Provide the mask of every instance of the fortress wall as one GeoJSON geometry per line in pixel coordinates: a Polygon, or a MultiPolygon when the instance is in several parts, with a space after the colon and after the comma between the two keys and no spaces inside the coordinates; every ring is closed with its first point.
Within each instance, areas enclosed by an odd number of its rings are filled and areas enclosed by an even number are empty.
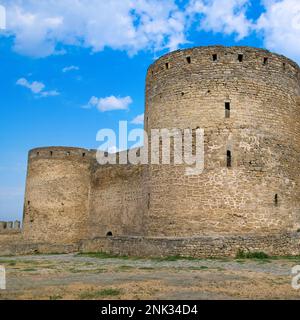
{"type": "Polygon", "coordinates": [[[177,51],[162,57],[150,67],[147,74],[145,119],[147,128],[203,128],[205,132],[205,171],[199,176],[185,176],[184,166],[153,165],[150,167],[149,190],[151,197],[150,208],[147,213],[146,218],[148,228],[146,236],[192,236],[229,234],[272,233],[290,231],[296,231],[300,226],[300,201],[299,174],[300,148],[299,69],[297,65],[286,58],[259,49],[238,47],[229,48],[217,47],[208,47],[177,51]],[[227,168],[227,150],[232,153],[232,168],[227,168]],[[225,102],[230,102],[230,118],[225,118],[225,102]],[[239,54],[243,54],[243,62],[238,61],[239,54]],[[217,61],[212,59],[217,53],[217,61]]]}
{"type": "Polygon", "coordinates": [[[276,256],[299,255],[300,237],[299,233],[284,233],[286,234],[250,235],[245,236],[207,237],[175,238],[166,238],[121,237],[105,238],[98,238],[91,240],[85,240],[81,242],[79,250],[82,252],[105,252],[117,255],[124,255],[144,257],[157,257],[176,256],[202,258],[210,257],[215,258],[228,256],[229,257],[235,257],[239,251],[248,252],[264,252],[270,256],[276,256]]]}
{"type": "Polygon", "coordinates": [[[147,73],[146,94],[145,127],[147,131],[159,128],[204,128],[205,165],[203,173],[191,176],[185,175],[186,165],[99,165],[95,158],[95,151],[76,148],[50,147],[31,150],[29,154],[23,225],[23,233],[12,234],[0,229],[0,252],[13,253],[38,252],[104,251],[113,253],[146,256],[184,255],[197,257],[235,255],[238,249],[261,251],[274,255],[299,254],[300,210],[300,68],[289,59],[263,50],[245,47],[206,47],[177,51],[164,56],[151,65],[147,73]],[[231,166],[228,167],[227,151],[231,153],[231,166]]]}
{"type": "Polygon", "coordinates": [[[86,237],[87,230],[88,205],[90,186],[90,166],[91,158],[88,150],[76,148],[51,147],[31,150],[29,154],[27,179],[24,212],[24,228],[23,232],[25,241],[37,242],[60,243],[70,243],[86,237]]]}
{"type": "Polygon", "coordinates": [[[100,165],[95,162],[92,172],[91,193],[90,198],[89,231],[89,237],[105,236],[110,233],[114,236],[127,235],[141,235],[145,233],[144,216],[145,206],[147,206],[146,191],[145,166],[119,165],[100,165]]]}

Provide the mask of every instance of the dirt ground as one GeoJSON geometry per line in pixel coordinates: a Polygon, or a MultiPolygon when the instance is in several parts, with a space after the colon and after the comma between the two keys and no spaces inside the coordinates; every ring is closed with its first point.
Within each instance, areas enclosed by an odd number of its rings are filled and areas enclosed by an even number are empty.
{"type": "Polygon", "coordinates": [[[6,290],[0,290],[0,299],[41,299],[45,300],[72,299],[170,299],[174,300],[189,299],[300,299],[300,290],[293,289],[291,285],[292,277],[291,270],[293,266],[300,265],[300,258],[278,259],[184,259],[173,258],[163,259],[142,259],[123,257],[117,258],[99,254],[89,254],[83,255],[71,254],[63,255],[41,255],[14,257],[0,257],[0,264],[6,267],[6,290]]]}

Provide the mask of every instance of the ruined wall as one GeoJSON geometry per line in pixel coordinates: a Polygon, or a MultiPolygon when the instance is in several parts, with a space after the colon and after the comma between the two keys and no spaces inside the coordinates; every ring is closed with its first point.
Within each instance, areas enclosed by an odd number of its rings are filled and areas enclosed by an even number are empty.
{"type": "Polygon", "coordinates": [[[152,128],[203,128],[205,132],[205,169],[202,174],[195,176],[185,176],[185,166],[151,165],[149,178],[150,208],[146,214],[147,228],[147,236],[190,236],[236,234],[260,234],[296,231],[300,226],[300,189],[299,185],[300,147],[300,112],[299,99],[300,93],[299,66],[284,57],[263,50],[245,47],[200,47],[175,52],[165,55],[149,67],[147,75],[145,120],[148,131],[152,128]],[[227,169],[227,151],[231,151],[232,167],[227,169]],[[225,109],[225,103],[230,103],[230,115],[225,109]]]}
{"type": "Polygon", "coordinates": [[[124,255],[146,257],[178,256],[203,258],[212,257],[216,258],[226,256],[235,257],[239,251],[250,252],[264,252],[271,256],[276,256],[299,255],[300,241],[300,233],[285,233],[283,234],[275,234],[261,235],[253,234],[242,236],[235,235],[214,237],[210,236],[179,238],[170,238],[166,237],[160,238],[128,237],[98,238],[91,240],[85,240],[81,242],[78,249],[82,252],[105,252],[117,255],[124,255]]]}
{"type": "Polygon", "coordinates": [[[88,210],[90,186],[90,166],[91,160],[89,151],[77,148],[69,148],[54,147],[50,148],[43,148],[31,150],[29,154],[25,201],[24,210],[24,228],[23,232],[25,241],[41,242],[68,243],[76,241],[85,238],[88,232],[87,228],[88,210]]]}

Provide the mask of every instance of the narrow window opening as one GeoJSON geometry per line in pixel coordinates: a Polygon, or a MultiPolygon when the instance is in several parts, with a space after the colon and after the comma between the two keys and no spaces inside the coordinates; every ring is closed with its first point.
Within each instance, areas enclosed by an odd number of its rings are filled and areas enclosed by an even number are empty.
{"type": "Polygon", "coordinates": [[[38,157],[40,153],[38,152],[36,154],[38,157]]]}
{"type": "Polygon", "coordinates": [[[110,231],[108,232],[107,232],[106,236],[108,237],[112,237],[113,235],[111,231],[110,231]]]}
{"type": "Polygon", "coordinates": [[[217,54],[213,54],[212,57],[213,61],[217,61],[218,57],[217,54]]]}
{"type": "Polygon", "coordinates": [[[30,205],[30,201],[28,201],[27,204],[30,205]]]}
{"type": "Polygon", "coordinates": [[[282,68],[283,66],[283,71],[287,70],[286,69],[286,63],[283,63],[282,68]]]}
{"type": "Polygon", "coordinates": [[[187,57],[186,59],[188,64],[192,63],[191,62],[191,57],[187,57]]]}
{"type": "Polygon", "coordinates": [[[227,168],[231,168],[232,164],[232,158],[231,151],[229,150],[227,150],[227,168]]]}
{"type": "Polygon", "coordinates": [[[243,54],[239,54],[238,56],[238,60],[239,62],[243,62],[243,54]]]}
{"type": "Polygon", "coordinates": [[[160,137],[159,140],[159,161],[160,165],[162,163],[163,155],[163,148],[162,137],[160,137]]]}
{"type": "Polygon", "coordinates": [[[105,153],[104,151],[104,156],[107,157],[108,157],[109,153],[106,151],[105,153]]]}
{"type": "Polygon", "coordinates": [[[275,206],[278,206],[278,194],[275,194],[274,198],[274,202],[275,206]]]}
{"type": "Polygon", "coordinates": [[[181,96],[184,96],[185,93],[183,92],[181,92],[181,96]]]}
{"type": "Polygon", "coordinates": [[[168,68],[169,70],[169,63],[167,63],[165,65],[167,70],[168,68]]]}
{"type": "Polygon", "coordinates": [[[82,157],[85,157],[86,155],[86,153],[84,153],[83,152],[82,157]]]}
{"type": "Polygon", "coordinates": [[[196,138],[197,140],[196,135],[196,130],[198,129],[192,129],[192,155],[195,156],[196,154],[196,138]]]}
{"type": "Polygon", "coordinates": [[[150,193],[148,193],[148,199],[147,204],[147,208],[150,209],[150,193]]]}
{"type": "Polygon", "coordinates": [[[230,102],[225,102],[225,118],[230,118],[230,111],[231,105],[230,107],[230,102]]]}
{"type": "Polygon", "coordinates": [[[53,151],[50,151],[50,156],[52,156],[53,155],[53,151]]]}
{"type": "Polygon", "coordinates": [[[140,157],[140,150],[139,148],[136,152],[136,156],[139,157],[140,157]]]}
{"type": "Polygon", "coordinates": [[[263,61],[263,64],[266,65],[268,64],[268,58],[266,56],[263,61]]]}

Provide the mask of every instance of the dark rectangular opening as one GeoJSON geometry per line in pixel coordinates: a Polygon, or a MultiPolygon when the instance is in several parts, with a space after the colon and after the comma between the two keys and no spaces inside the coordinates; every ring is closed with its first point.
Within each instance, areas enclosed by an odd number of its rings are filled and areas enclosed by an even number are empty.
{"type": "Polygon", "coordinates": [[[218,57],[217,54],[213,54],[212,57],[213,61],[217,61],[218,57]]]}
{"type": "Polygon", "coordinates": [[[232,158],[231,151],[229,150],[227,150],[227,168],[231,168],[232,164],[232,158]]]}
{"type": "Polygon", "coordinates": [[[275,194],[274,198],[274,202],[275,206],[278,206],[278,194],[275,194]]]}
{"type": "Polygon", "coordinates": [[[165,65],[166,69],[169,69],[169,63],[166,63],[165,65]]]}
{"type": "Polygon", "coordinates": [[[225,102],[225,118],[230,118],[230,102],[225,102]]]}
{"type": "Polygon", "coordinates": [[[268,64],[268,58],[266,56],[263,61],[263,64],[266,65],[268,64]]]}
{"type": "Polygon", "coordinates": [[[147,208],[150,209],[150,193],[148,193],[148,199],[147,204],[147,208]]]}
{"type": "Polygon", "coordinates": [[[186,57],[187,63],[190,64],[191,62],[191,57],[186,57]]]}
{"type": "Polygon", "coordinates": [[[238,60],[239,62],[243,62],[243,54],[238,54],[238,60]]]}

